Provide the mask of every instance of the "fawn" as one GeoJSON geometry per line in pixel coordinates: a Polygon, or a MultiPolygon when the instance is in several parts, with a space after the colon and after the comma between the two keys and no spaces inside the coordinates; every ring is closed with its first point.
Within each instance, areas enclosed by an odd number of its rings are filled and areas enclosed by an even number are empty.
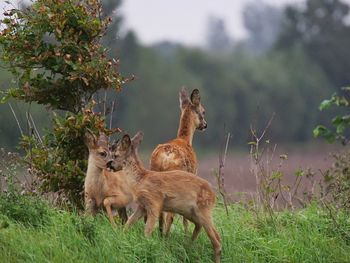
{"type": "MultiPolygon", "coordinates": [[[[205,110],[201,104],[199,90],[195,88],[192,92],[190,98],[186,89],[182,88],[179,94],[180,107],[181,113],[180,122],[176,138],[164,144],[161,144],[156,147],[151,156],[150,163],[150,169],[156,171],[160,171],[181,170],[196,174],[198,165],[196,155],[192,147],[193,136],[196,129],[203,131],[207,128],[207,124],[204,118],[205,114],[205,110]]],[[[160,218],[159,227],[161,232],[166,235],[169,233],[171,225],[172,224],[174,215],[170,213],[166,213],[160,218]],[[165,216],[165,228],[163,225],[164,218],[165,216]]],[[[187,222],[185,218],[183,221],[185,232],[187,232],[187,222]]]]}
{"type": "Polygon", "coordinates": [[[117,144],[112,147],[112,152],[113,161],[108,162],[107,166],[116,171],[122,170],[124,175],[127,179],[124,182],[128,185],[129,189],[138,205],[135,211],[130,217],[125,226],[129,227],[142,217],[147,216],[144,232],[146,237],[150,236],[157,220],[161,216],[162,211],[174,213],[177,213],[196,224],[192,236],[192,240],[196,239],[203,226],[213,245],[215,256],[215,262],[220,262],[221,246],[221,242],[220,237],[213,224],[212,217],[212,210],[215,205],[215,193],[211,188],[207,181],[191,173],[185,171],[177,170],[159,172],[145,169],[138,155],[138,147],[143,138],[143,134],[139,131],[132,140],[128,135],[124,135],[122,139],[117,144]]]}
{"type": "Polygon", "coordinates": [[[131,196],[127,194],[129,193],[124,191],[122,182],[123,176],[121,171],[116,173],[107,171],[106,162],[111,159],[108,147],[108,139],[103,133],[97,138],[88,132],[85,136],[86,140],[85,142],[89,150],[88,166],[84,186],[84,191],[86,212],[93,215],[97,214],[103,205],[108,215],[110,221],[112,225],[116,225],[113,219],[113,209],[117,209],[119,216],[124,224],[128,218],[125,206],[130,202],[131,196]]]}

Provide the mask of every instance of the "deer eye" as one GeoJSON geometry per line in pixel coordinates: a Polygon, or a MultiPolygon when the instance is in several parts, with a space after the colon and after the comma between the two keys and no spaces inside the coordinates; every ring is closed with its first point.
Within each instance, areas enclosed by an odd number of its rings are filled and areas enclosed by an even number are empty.
{"type": "Polygon", "coordinates": [[[104,151],[102,152],[100,152],[99,155],[103,157],[106,157],[107,155],[108,154],[104,151]]]}
{"type": "Polygon", "coordinates": [[[205,115],[205,111],[204,112],[203,110],[202,115],[205,115]]]}

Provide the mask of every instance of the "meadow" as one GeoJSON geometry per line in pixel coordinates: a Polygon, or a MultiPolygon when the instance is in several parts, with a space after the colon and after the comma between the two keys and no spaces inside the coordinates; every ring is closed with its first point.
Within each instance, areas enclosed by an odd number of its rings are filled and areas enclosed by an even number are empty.
{"type": "MultiPolygon", "coordinates": [[[[52,207],[46,202],[36,197],[28,197],[22,196],[12,197],[3,193],[0,200],[0,262],[212,262],[212,256],[211,245],[203,230],[195,242],[191,241],[189,234],[185,235],[180,217],[176,217],[174,226],[169,237],[162,237],[155,231],[150,239],[143,236],[143,220],[139,221],[136,225],[126,232],[120,223],[114,230],[105,216],[101,214],[94,218],[85,216],[73,211],[61,210],[52,207]]],[[[273,218],[262,212],[257,212],[250,208],[235,204],[229,205],[229,216],[226,215],[223,205],[219,202],[214,213],[214,220],[222,237],[222,262],[350,262],[350,238],[347,233],[350,229],[350,219],[343,213],[333,214],[315,204],[311,204],[306,208],[296,211],[285,211],[277,212],[273,218]]]]}

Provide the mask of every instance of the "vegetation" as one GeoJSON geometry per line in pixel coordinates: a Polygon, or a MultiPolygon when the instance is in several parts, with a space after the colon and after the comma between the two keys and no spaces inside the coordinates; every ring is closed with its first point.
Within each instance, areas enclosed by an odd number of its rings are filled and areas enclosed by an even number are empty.
{"type": "MultiPolygon", "coordinates": [[[[142,220],[127,232],[119,224],[114,230],[103,213],[94,218],[81,215],[82,202],[81,198],[87,155],[84,139],[85,132],[112,134],[120,130],[106,125],[106,115],[111,112],[110,121],[117,120],[118,126],[127,128],[130,133],[142,128],[147,136],[146,145],[150,147],[171,137],[178,125],[177,94],[182,85],[201,88],[209,129],[197,142],[208,149],[215,146],[223,131],[209,127],[222,127],[234,134],[235,144],[246,145],[250,130],[254,135],[251,142],[252,172],[256,178],[257,198],[241,204],[218,204],[214,213],[214,221],[222,237],[223,250],[222,262],[350,262],[350,176],[348,151],[336,156],[334,165],[322,175],[326,181],[320,184],[320,193],[304,193],[306,202],[298,197],[298,188],[304,178],[312,180],[313,173],[297,170],[294,184],[282,184],[281,164],[289,157],[280,154],[280,165],[275,169],[269,168],[270,156],[263,157],[269,150],[270,140],[265,140],[265,131],[277,142],[294,142],[311,140],[313,126],[323,123],[314,130],[314,135],[323,137],[332,142],[338,139],[344,143],[348,141],[349,116],[347,112],[349,106],[348,89],[342,89],[320,104],[321,111],[334,106],[345,106],[345,111],[317,112],[317,105],[338,87],[348,85],[350,26],[345,20],[350,8],[339,0],[307,0],[304,8],[287,7],[284,11],[255,4],[252,15],[246,12],[244,22],[250,33],[248,41],[237,42],[228,35],[223,21],[213,18],[207,45],[201,48],[189,48],[176,43],[162,43],[149,47],[140,44],[135,33],[130,30],[115,41],[122,19],[112,13],[122,1],[104,0],[104,14],[99,0],[79,1],[37,0],[25,10],[11,9],[4,16],[0,38],[2,62],[14,77],[14,81],[10,84],[9,72],[1,72],[4,81],[2,102],[14,103],[16,112],[27,117],[27,130],[22,135],[20,145],[25,152],[23,160],[16,154],[0,150],[0,258],[6,262],[97,262],[209,262],[212,257],[211,245],[203,232],[193,244],[185,234],[181,223],[178,219],[169,238],[158,237],[156,230],[151,238],[144,238],[142,220]],[[32,117],[39,120],[46,114],[38,104],[45,105],[53,116],[52,124],[35,124],[32,117]],[[117,113],[106,105],[114,99],[122,84],[129,86],[125,93],[118,94],[117,113]],[[33,104],[31,113],[19,110],[25,104],[17,104],[13,99],[33,104]],[[138,80],[127,84],[119,71],[126,75],[136,74],[138,80]],[[263,34],[261,29],[273,23],[274,27],[270,34],[263,34]],[[107,14],[115,17],[109,28],[107,14]],[[49,126],[42,137],[40,126],[49,126]],[[274,115],[273,125],[264,123],[274,115]],[[119,56],[123,63],[113,60],[111,56],[119,56]],[[63,210],[57,203],[70,206],[63,210]],[[326,124],[332,118],[333,129],[326,124]],[[103,105],[97,103],[103,95],[103,105]],[[284,206],[277,206],[282,199],[284,206]]],[[[0,132],[1,143],[13,146],[16,136],[11,125],[2,125],[0,132]]],[[[8,112],[0,116],[0,123],[8,123],[12,113],[8,107],[8,112]]],[[[16,119],[21,126],[22,118],[19,114],[16,119]]]]}
{"type": "MultiPolygon", "coordinates": [[[[319,123],[325,123],[331,116],[331,112],[322,113],[316,109],[319,102],[331,96],[340,87],[348,85],[347,63],[350,59],[346,43],[350,38],[348,32],[350,26],[340,18],[347,15],[348,6],[339,1],[309,0],[305,8],[277,9],[254,3],[254,8],[249,8],[252,15],[246,15],[244,23],[248,29],[249,37],[248,41],[224,41],[228,37],[222,36],[218,38],[225,42],[217,45],[230,45],[219,50],[207,49],[206,47],[190,48],[177,43],[167,42],[158,43],[152,46],[145,46],[140,43],[135,32],[118,30],[123,27],[122,13],[113,11],[120,6],[121,1],[102,0],[103,17],[110,15],[113,19],[113,24],[109,27],[103,39],[109,55],[121,59],[120,70],[124,76],[136,75],[136,80],[126,84],[123,93],[114,94],[108,91],[107,101],[116,101],[116,111],[112,114],[114,122],[131,133],[138,131],[141,123],[146,136],[145,147],[152,148],[158,143],[173,137],[178,124],[178,90],[184,85],[190,88],[199,88],[203,95],[203,103],[207,102],[208,128],[206,133],[195,138],[195,148],[217,148],[217,139],[225,123],[227,130],[234,134],[233,141],[236,146],[246,146],[251,122],[256,122],[256,126],[261,128],[274,111],[276,117],[270,129],[271,136],[279,143],[308,142],[313,139],[311,130],[319,123]],[[311,28],[323,28],[316,35],[310,34],[311,28]],[[304,31],[294,31],[303,27],[298,25],[309,25],[304,31]],[[338,13],[342,16],[333,21],[334,12],[338,13]],[[333,43],[319,49],[319,43],[333,43]],[[262,34],[269,31],[273,23],[273,34],[262,34]],[[294,10],[292,23],[289,13],[290,9],[294,10]],[[158,129],[158,123],[162,123],[162,130],[158,129]],[[341,71],[334,70],[343,64],[341,71]],[[319,13],[323,14],[322,19],[317,17],[319,13]],[[337,76],[330,73],[337,71],[337,76]],[[158,109],[169,109],[163,112],[158,109]]],[[[9,107],[4,104],[4,117],[13,125],[11,130],[7,127],[0,127],[1,144],[14,146],[19,133],[14,132],[16,125],[9,107]]],[[[208,29],[219,31],[208,35],[227,34],[223,24],[213,19],[218,26],[208,26],[208,29]]],[[[36,115],[32,112],[34,120],[42,119],[42,115],[36,115]]],[[[104,95],[100,93],[99,97],[103,99],[104,95]]],[[[23,112],[22,119],[26,119],[23,112]]]]}
{"type": "Polygon", "coordinates": [[[101,18],[101,7],[99,1],[89,1],[88,5],[78,1],[47,1],[37,0],[29,7],[24,10],[13,9],[4,13],[5,17],[2,21],[4,28],[0,35],[0,43],[2,47],[2,61],[9,66],[10,70],[18,80],[17,87],[7,91],[8,96],[29,102],[35,102],[49,106],[53,109],[58,109],[76,113],[80,112],[91,99],[93,94],[100,89],[107,89],[112,88],[117,90],[121,88],[122,79],[115,67],[117,63],[106,58],[106,49],[101,46],[100,41],[110,20],[101,18]]]}
{"type": "Polygon", "coordinates": [[[21,145],[26,153],[25,159],[32,175],[40,186],[36,189],[44,193],[53,192],[57,194],[59,198],[81,208],[84,176],[86,169],[87,150],[84,144],[84,136],[87,131],[95,133],[103,132],[109,134],[118,130],[107,129],[104,120],[106,113],[102,116],[93,112],[94,102],[91,97],[100,89],[106,89],[120,90],[123,80],[118,70],[118,63],[114,60],[107,58],[107,49],[102,46],[101,40],[111,19],[101,17],[102,8],[99,0],[85,2],[77,1],[49,1],[37,0],[24,10],[12,9],[4,13],[5,18],[1,21],[3,28],[0,34],[0,44],[2,48],[2,60],[16,80],[15,87],[6,90],[2,101],[6,102],[9,98],[42,104],[53,110],[66,111],[63,118],[57,114],[53,115],[53,131],[46,131],[42,138],[31,117],[28,113],[28,124],[31,128],[28,135],[22,134],[21,145]]]}
{"type": "Polygon", "coordinates": [[[315,128],[313,132],[315,137],[322,137],[332,144],[336,140],[341,141],[343,145],[347,144],[349,135],[348,129],[350,125],[350,116],[346,110],[350,105],[349,96],[350,88],[342,88],[342,95],[338,95],[337,93],[333,94],[331,98],[323,101],[318,108],[322,111],[328,109],[332,106],[345,109],[342,111],[343,115],[337,115],[332,118],[332,123],[333,129],[328,128],[323,125],[319,125],[315,128]]]}
{"type": "MultiPolygon", "coordinates": [[[[0,256],[6,262],[42,262],[46,261],[55,262],[94,262],[98,261],[109,262],[210,262],[212,256],[211,245],[203,231],[196,242],[192,243],[189,236],[184,235],[181,219],[177,221],[169,238],[160,238],[156,232],[148,239],[143,236],[143,224],[142,219],[137,225],[126,232],[120,225],[113,230],[106,217],[101,215],[94,219],[63,211],[48,208],[51,215],[50,221],[35,228],[30,226],[23,225],[19,219],[1,215],[0,256]]],[[[275,226],[267,221],[257,221],[250,211],[238,205],[230,205],[229,210],[230,217],[227,217],[222,206],[218,206],[214,214],[214,220],[222,236],[223,242],[222,262],[346,262],[350,261],[349,246],[349,239],[333,229],[332,221],[327,213],[315,206],[293,213],[286,211],[279,213],[275,226]]],[[[343,215],[339,215],[340,222],[346,228],[350,229],[350,220],[343,215]]],[[[41,200],[36,201],[41,205],[46,206],[41,200]]]]}

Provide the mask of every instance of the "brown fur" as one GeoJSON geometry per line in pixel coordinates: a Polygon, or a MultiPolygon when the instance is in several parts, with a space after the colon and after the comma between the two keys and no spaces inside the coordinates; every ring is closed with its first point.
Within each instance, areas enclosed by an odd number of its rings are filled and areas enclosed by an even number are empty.
{"type": "MultiPolygon", "coordinates": [[[[156,171],[160,171],[181,170],[196,174],[198,166],[196,154],[192,146],[193,135],[196,129],[203,130],[206,128],[207,124],[204,118],[205,111],[200,102],[200,97],[198,89],[193,90],[191,97],[188,96],[187,91],[183,88],[179,94],[181,114],[177,136],[178,137],[166,143],[158,145],[152,153],[150,161],[150,169],[156,171]]],[[[162,226],[163,218],[160,222],[160,231],[168,235],[173,219],[174,214],[168,213],[164,215],[166,224],[163,230],[163,224],[162,226]]],[[[187,231],[187,223],[184,218],[184,223],[185,231],[187,231]]]]}
{"type": "Polygon", "coordinates": [[[191,173],[179,170],[159,172],[157,171],[146,170],[139,159],[137,152],[137,148],[142,137],[142,133],[138,133],[131,141],[129,136],[125,135],[122,140],[117,146],[113,156],[115,160],[111,163],[111,167],[115,169],[122,169],[124,176],[129,179],[125,180],[129,188],[137,203],[138,207],[126,223],[127,228],[144,216],[148,216],[144,232],[145,236],[150,236],[154,228],[156,222],[160,217],[163,211],[180,214],[195,224],[195,228],[192,235],[192,240],[196,239],[202,227],[206,230],[207,234],[213,245],[215,256],[215,262],[220,262],[221,246],[221,242],[220,237],[213,224],[212,217],[212,210],[215,205],[215,193],[211,188],[207,181],[191,173]]]}
{"type": "Polygon", "coordinates": [[[110,222],[114,225],[115,223],[113,219],[113,210],[117,209],[118,213],[124,224],[128,219],[126,211],[126,206],[131,198],[128,193],[123,187],[122,181],[124,177],[121,171],[114,173],[106,171],[106,162],[111,159],[108,147],[108,139],[103,135],[97,140],[95,136],[88,134],[86,136],[87,140],[86,143],[89,149],[88,169],[84,184],[84,191],[86,212],[95,216],[103,206],[104,207],[108,215],[110,222]]]}

